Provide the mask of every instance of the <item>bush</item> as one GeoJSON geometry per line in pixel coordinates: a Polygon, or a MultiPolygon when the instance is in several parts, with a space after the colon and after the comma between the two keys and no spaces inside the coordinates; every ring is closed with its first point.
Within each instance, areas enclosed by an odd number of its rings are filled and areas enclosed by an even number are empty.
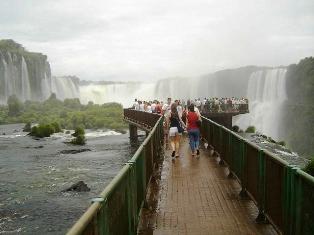
{"type": "Polygon", "coordinates": [[[62,131],[59,124],[60,123],[54,122],[52,123],[51,124],[51,125],[54,129],[54,133],[58,133],[62,131]]]}
{"type": "Polygon", "coordinates": [[[32,128],[31,129],[30,135],[33,136],[41,138],[46,137],[50,137],[51,134],[55,133],[55,127],[54,129],[53,125],[47,124],[42,124],[38,126],[35,126],[32,128]]]}
{"type": "Polygon", "coordinates": [[[85,135],[85,131],[82,127],[78,127],[74,130],[76,131],[72,134],[72,136],[77,137],[81,135],[85,136],[83,135],[85,135]]]}
{"type": "Polygon", "coordinates": [[[72,139],[71,143],[77,145],[85,145],[86,141],[86,140],[84,135],[78,135],[78,136],[73,139],[72,139]]]}
{"type": "Polygon", "coordinates": [[[254,126],[249,126],[246,130],[245,132],[248,133],[255,133],[256,129],[254,126]]]}
{"type": "Polygon", "coordinates": [[[71,135],[75,137],[75,138],[71,140],[71,143],[77,145],[84,145],[86,142],[85,135],[85,131],[82,127],[78,127],[74,130],[76,131],[71,135]]]}
{"type": "Polygon", "coordinates": [[[313,176],[314,176],[314,156],[310,161],[303,169],[303,171],[304,171],[313,176]]]}

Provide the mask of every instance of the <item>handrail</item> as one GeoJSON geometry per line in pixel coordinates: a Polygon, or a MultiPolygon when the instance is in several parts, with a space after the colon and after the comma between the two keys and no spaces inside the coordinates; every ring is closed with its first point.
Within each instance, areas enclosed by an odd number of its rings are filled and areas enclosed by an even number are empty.
{"type": "Polygon", "coordinates": [[[67,235],[92,234],[135,234],[137,229],[138,219],[150,180],[154,170],[154,165],[158,160],[162,146],[163,116],[149,116],[152,114],[131,110],[133,111],[126,111],[125,115],[130,114],[133,119],[138,115],[147,120],[149,125],[153,125],[151,130],[147,137],[133,156],[123,167],[100,194],[101,200],[93,202],[91,206],[86,211],[67,233],[67,235]]]}
{"type": "Polygon", "coordinates": [[[242,188],[241,195],[245,195],[245,191],[255,204],[256,203],[259,210],[259,214],[256,220],[258,222],[262,222],[268,219],[280,233],[292,235],[293,234],[301,235],[306,234],[314,234],[314,207],[313,203],[314,199],[314,177],[308,174],[299,168],[289,163],[275,154],[247,140],[230,130],[222,126],[207,118],[203,117],[202,125],[203,137],[211,144],[215,151],[220,151],[220,159],[228,166],[231,173],[236,176],[240,183],[242,188]]]}

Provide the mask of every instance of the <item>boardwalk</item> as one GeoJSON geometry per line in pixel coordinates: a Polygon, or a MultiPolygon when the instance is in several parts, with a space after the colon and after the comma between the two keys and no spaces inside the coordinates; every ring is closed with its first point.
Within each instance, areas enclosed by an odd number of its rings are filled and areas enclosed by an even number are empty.
{"type": "Polygon", "coordinates": [[[170,152],[166,152],[166,155],[163,166],[161,176],[160,188],[157,199],[158,203],[156,210],[143,216],[139,228],[139,234],[170,235],[182,235],[187,234],[191,235],[226,234],[277,234],[270,224],[256,224],[254,221],[257,215],[257,209],[252,201],[247,199],[241,199],[238,195],[240,191],[240,186],[236,180],[227,178],[228,169],[219,165],[216,158],[211,156],[209,150],[202,150],[200,159],[195,159],[190,156],[187,137],[182,140],[181,149],[181,157],[172,162],[170,158],[170,152]]]}

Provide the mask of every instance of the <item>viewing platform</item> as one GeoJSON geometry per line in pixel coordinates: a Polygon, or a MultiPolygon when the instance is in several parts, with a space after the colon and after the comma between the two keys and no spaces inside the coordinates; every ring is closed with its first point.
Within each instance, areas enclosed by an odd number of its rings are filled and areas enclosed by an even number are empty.
{"type": "Polygon", "coordinates": [[[194,158],[190,155],[187,139],[182,137],[180,157],[172,161],[170,154],[164,147],[163,134],[163,116],[129,109],[124,109],[124,115],[135,135],[138,127],[147,132],[147,137],[137,151],[100,195],[71,229],[68,235],[87,234],[122,234],[139,235],[206,234],[270,234],[307,235],[314,234],[314,178],[295,166],[290,165],[285,161],[272,153],[250,142],[223,126],[203,117],[201,132],[204,140],[202,146],[200,158],[194,158]],[[204,143],[208,143],[208,148],[204,147],[204,143]]]}

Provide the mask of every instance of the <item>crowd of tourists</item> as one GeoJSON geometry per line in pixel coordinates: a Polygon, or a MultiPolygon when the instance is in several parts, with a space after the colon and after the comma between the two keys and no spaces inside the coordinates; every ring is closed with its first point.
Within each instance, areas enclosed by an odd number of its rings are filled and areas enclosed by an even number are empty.
{"type": "MultiPolygon", "coordinates": [[[[238,98],[234,97],[230,98],[218,98],[212,97],[210,98],[204,98],[202,101],[200,98],[192,100],[188,99],[187,101],[183,100],[177,100],[177,103],[182,107],[187,109],[191,103],[202,113],[223,112],[239,112],[248,110],[248,99],[244,98],[238,98]]],[[[157,100],[151,101],[140,101],[136,99],[132,107],[137,110],[142,111],[161,114],[163,109],[166,104],[162,101],[157,100]]]]}
{"type": "Polygon", "coordinates": [[[187,132],[188,134],[192,157],[199,158],[200,152],[199,148],[200,142],[201,113],[214,112],[233,112],[246,111],[248,108],[248,100],[244,98],[237,98],[234,97],[230,98],[204,98],[202,101],[200,98],[192,100],[188,99],[187,101],[178,99],[173,102],[171,98],[168,98],[166,102],[157,100],[151,101],[142,101],[135,99],[133,106],[135,110],[163,115],[164,115],[164,135],[166,146],[167,148],[169,141],[171,147],[172,153],[171,155],[173,159],[178,158],[180,155],[179,151],[181,138],[182,134],[187,132]]]}
{"type": "Polygon", "coordinates": [[[189,104],[186,104],[179,100],[175,100],[173,103],[171,98],[168,98],[166,103],[156,100],[152,102],[141,101],[135,100],[133,107],[136,110],[149,112],[164,115],[164,135],[166,146],[170,143],[172,153],[171,155],[173,159],[180,157],[180,145],[181,137],[184,133],[188,132],[190,146],[191,150],[191,155],[194,157],[199,158],[200,153],[199,149],[200,139],[200,135],[201,117],[199,109],[196,106],[194,102],[189,101],[189,104]]]}

